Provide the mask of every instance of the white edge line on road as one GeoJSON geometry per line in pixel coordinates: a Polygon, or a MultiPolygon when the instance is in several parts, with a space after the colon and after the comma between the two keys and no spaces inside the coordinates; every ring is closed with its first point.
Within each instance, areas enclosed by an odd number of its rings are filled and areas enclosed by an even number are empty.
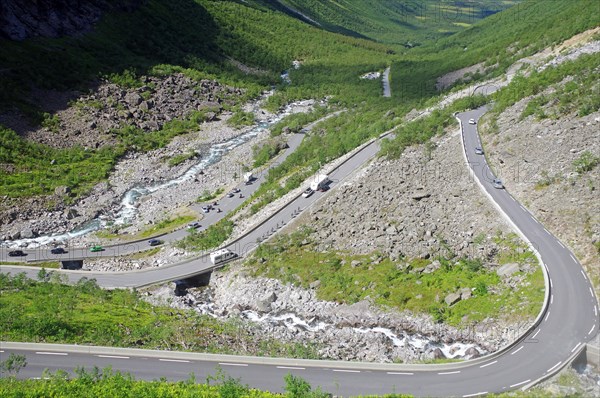
{"type": "Polygon", "coordinates": [[[551,290],[553,288],[553,284],[552,279],[549,279],[550,286],[551,290]]]}
{"type": "Polygon", "coordinates": [[[571,351],[572,354],[581,344],[581,342],[579,342],[571,351]]]}
{"type": "Polygon", "coordinates": [[[564,249],[565,247],[560,240],[559,242],[558,240],[559,245],[564,249]]]}
{"type": "Polygon", "coordinates": [[[544,320],[545,323],[548,319],[550,314],[550,311],[548,311],[546,316],[544,320]]]}
{"type": "Polygon", "coordinates": [[[531,381],[531,379],[528,379],[528,380],[518,383],[511,385],[510,386],[511,388],[516,387],[523,384],[527,383],[531,381]]]}
{"type": "Polygon", "coordinates": [[[550,304],[553,304],[553,294],[551,295],[550,304]]]}
{"type": "Polygon", "coordinates": [[[538,329],[536,333],[532,336],[532,340],[533,339],[540,333],[541,329],[538,329]]]}
{"type": "Polygon", "coordinates": [[[282,366],[275,366],[279,369],[283,369],[296,370],[304,370],[307,368],[302,367],[298,367],[282,366]]]}
{"type": "Polygon", "coordinates": [[[511,195],[509,195],[510,199],[511,199],[516,202],[516,199],[511,195]]]}
{"type": "Polygon", "coordinates": [[[521,346],[517,349],[510,354],[513,355],[517,353],[525,347],[523,345],[521,346]]]}
{"type": "Polygon", "coordinates": [[[122,359],[130,359],[130,357],[129,356],[125,356],[107,355],[96,355],[97,357],[104,358],[122,359]]]}
{"type": "Polygon", "coordinates": [[[589,290],[592,297],[594,297],[593,291],[591,287],[589,287],[589,290]]]}
{"type": "Polygon", "coordinates": [[[247,364],[233,363],[219,362],[219,365],[226,366],[233,366],[246,367],[249,365],[247,364]]]}
{"type": "Polygon", "coordinates": [[[68,353],[56,352],[49,352],[41,351],[39,352],[35,352],[35,354],[42,355],[52,355],[65,356],[69,355],[68,353]]]}
{"type": "Polygon", "coordinates": [[[527,212],[526,208],[521,204],[519,205],[523,211],[527,212]]]}
{"type": "Polygon", "coordinates": [[[352,373],[358,373],[362,372],[360,370],[356,370],[340,369],[332,369],[333,372],[337,372],[352,373]]]}
{"type": "Polygon", "coordinates": [[[559,361],[559,362],[549,369],[548,368],[547,373],[549,373],[558,367],[562,362],[563,361],[559,361]]]}
{"type": "Polygon", "coordinates": [[[0,353],[4,353],[4,350],[0,350],[0,353]]]}
{"type": "Polygon", "coordinates": [[[410,372],[387,372],[387,374],[392,375],[414,375],[414,373],[410,372]]]}
{"type": "Polygon", "coordinates": [[[583,270],[582,268],[580,271],[585,280],[587,280],[587,278],[584,271],[583,270]]]}
{"type": "Polygon", "coordinates": [[[573,261],[577,263],[577,261],[575,257],[574,258],[573,254],[570,254],[570,256],[573,260],[573,261]]]}
{"type": "Polygon", "coordinates": [[[596,324],[594,324],[588,333],[588,335],[591,335],[596,326],[596,324]]]}
{"type": "Polygon", "coordinates": [[[438,372],[438,375],[442,375],[457,374],[461,372],[462,371],[450,371],[448,372],[438,372]]]}
{"type": "Polygon", "coordinates": [[[595,304],[594,309],[594,315],[597,316],[597,307],[595,304]]]}
{"type": "Polygon", "coordinates": [[[497,360],[494,361],[480,366],[480,368],[484,368],[488,366],[490,366],[498,362],[497,360]]]}
{"type": "Polygon", "coordinates": [[[160,358],[159,361],[170,362],[190,363],[192,361],[186,360],[172,359],[168,359],[160,358]]]}
{"type": "Polygon", "coordinates": [[[463,398],[474,397],[476,396],[488,394],[488,392],[479,392],[477,393],[470,394],[464,395],[463,394],[463,398]]]}

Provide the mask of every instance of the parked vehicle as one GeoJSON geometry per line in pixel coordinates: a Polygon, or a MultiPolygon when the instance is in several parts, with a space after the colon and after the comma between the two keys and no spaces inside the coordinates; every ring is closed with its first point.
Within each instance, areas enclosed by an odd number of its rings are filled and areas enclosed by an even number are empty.
{"type": "Polygon", "coordinates": [[[203,213],[208,213],[209,211],[209,207],[207,206],[203,206],[202,209],[203,213]]]}
{"type": "Polygon", "coordinates": [[[155,246],[159,245],[163,243],[163,241],[158,239],[150,239],[148,242],[150,246],[155,246]]]}
{"type": "Polygon", "coordinates": [[[62,254],[66,253],[65,249],[61,247],[58,247],[51,249],[51,253],[54,254],[62,254]]]}
{"type": "Polygon", "coordinates": [[[202,225],[198,222],[193,222],[188,224],[188,228],[195,229],[202,227],[200,226],[202,225]]]}
{"type": "Polygon", "coordinates": [[[90,247],[90,252],[100,252],[104,250],[104,248],[102,246],[98,245],[93,245],[95,246],[90,247]]]}
{"type": "Polygon", "coordinates": [[[468,123],[472,125],[475,125],[476,123],[475,119],[471,118],[472,119],[469,119],[468,123]]]}
{"type": "Polygon", "coordinates": [[[229,192],[227,195],[228,198],[231,198],[235,196],[234,192],[229,192]]]}
{"type": "Polygon", "coordinates": [[[210,254],[210,258],[212,263],[215,265],[223,264],[234,259],[238,257],[238,255],[234,252],[233,252],[228,249],[222,249],[217,251],[210,254]]]}
{"type": "Polygon", "coordinates": [[[314,191],[322,190],[326,189],[330,181],[327,175],[323,174],[317,174],[311,183],[310,188],[314,191]]]}
{"type": "Polygon", "coordinates": [[[8,254],[9,256],[14,257],[21,256],[25,256],[26,254],[21,250],[12,250],[14,251],[9,251],[8,254]]]}
{"type": "Polygon", "coordinates": [[[501,179],[496,178],[496,179],[493,180],[493,187],[497,189],[504,189],[504,186],[501,179]]]}
{"type": "Polygon", "coordinates": [[[313,191],[310,187],[306,189],[302,194],[302,195],[304,198],[308,198],[310,196],[314,193],[314,189],[313,191]]]}

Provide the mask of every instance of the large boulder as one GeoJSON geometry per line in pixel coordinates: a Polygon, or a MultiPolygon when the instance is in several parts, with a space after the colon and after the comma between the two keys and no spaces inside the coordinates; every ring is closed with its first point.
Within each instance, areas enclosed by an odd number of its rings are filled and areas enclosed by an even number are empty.
{"type": "Polygon", "coordinates": [[[456,293],[451,293],[445,297],[445,301],[448,306],[449,306],[453,305],[461,300],[461,295],[456,293]]]}
{"type": "Polygon", "coordinates": [[[515,273],[519,271],[520,271],[520,267],[518,263],[507,263],[502,266],[496,271],[499,276],[510,276],[515,273]]]}

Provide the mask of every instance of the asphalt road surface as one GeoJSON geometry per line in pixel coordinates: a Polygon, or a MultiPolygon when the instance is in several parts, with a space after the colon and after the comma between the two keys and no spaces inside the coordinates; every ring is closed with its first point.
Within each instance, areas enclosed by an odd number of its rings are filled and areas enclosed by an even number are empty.
{"type": "MultiPolygon", "coordinates": [[[[472,118],[476,120],[485,112],[485,107],[457,115],[462,122],[465,154],[474,176],[505,217],[513,223],[539,253],[549,276],[549,299],[545,313],[540,314],[539,323],[517,342],[505,351],[478,360],[446,365],[442,368],[404,365],[390,365],[385,367],[375,364],[351,364],[343,362],[332,362],[306,361],[282,360],[263,365],[237,356],[234,361],[223,355],[215,360],[190,360],[183,354],[167,353],[169,361],[152,358],[145,354],[116,354],[112,357],[73,353],[66,349],[44,352],[32,345],[25,350],[13,351],[1,346],[5,356],[9,351],[27,354],[28,366],[20,377],[38,377],[43,367],[69,369],[78,365],[86,367],[112,365],[114,369],[126,370],[141,378],[156,379],[163,377],[174,380],[187,378],[190,372],[194,372],[200,380],[218,365],[231,375],[254,387],[281,391],[284,375],[289,372],[302,377],[312,384],[338,395],[364,394],[409,393],[418,396],[475,396],[490,392],[500,392],[523,387],[558,370],[598,332],[599,318],[597,301],[587,276],[573,254],[504,189],[495,189],[491,182],[495,177],[482,156],[475,154],[474,147],[481,146],[475,125],[466,122],[472,118]]],[[[144,285],[161,280],[173,280],[207,266],[209,261],[203,258],[174,266],[132,273],[67,273],[72,279],[83,275],[96,278],[102,287],[124,287],[144,285]]],[[[254,247],[258,241],[273,233],[324,193],[318,193],[308,198],[298,197],[273,217],[236,243],[232,250],[242,254],[254,247]]],[[[330,176],[334,179],[332,187],[376,154],[379,146],[376,140],[346,162],[330,176]]]]}

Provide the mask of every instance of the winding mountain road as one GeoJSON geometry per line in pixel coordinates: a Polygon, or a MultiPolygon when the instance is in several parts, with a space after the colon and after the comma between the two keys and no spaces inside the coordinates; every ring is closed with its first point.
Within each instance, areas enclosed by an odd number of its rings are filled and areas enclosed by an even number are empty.
{"type": "MultiPolygon", "coordinates": [[[[164,377],[174,380],[186,379],[191,371],[201,378],[219,366],[231,375],[254,387],[278,391],[283,389],[283,376],[290,372],[337,395],[408,393],[418,396],[457,396],[468,397],[526,387],[557,372],[575,356],[598,331],[600,321],[597,300],[587,275],[572,253],[504,189],[495,189],[491,181],[495,178],[484,157],[475,153],[474,147],[481,146],[475,125],[467,123],[470,118],[477,120],[487,111],[485,107],[459,114],[465,158],[475,180],[499,211],[530,244],[537,253],[547,274],[547,301],[534,326],[516,342],[497,353],[471,361],[441,365],[411,365],[379,364],[244,357],[109,348],[0,343],[0,355],[11,352],[27,355],[28,365],[20,377],[37,377],[43,369],[72,369],[76,366],[90,367],[112,365],[113,369],[127,371],[140,378],[153,379],[164,377]]],[[[100,285],[106,287],[126,287],[143,286],[162,281],[177,279],[212,265],[205,257],[163,268],[124,273],[65,272],[72,281],[84,276],[97,279],[100,285]]],[[[297,197],[271,218],[229,247],[242,255],[256,247],[257,242],[272,234],[325,193],[317,193],[309,198],[297,197]]],[[[379,140],[374,140],[332,172],[333,187],[376,154],[379,148],[379,140]]],[[[2,272],[16,272],[25,269],[2,266],[2,272]]],[[[29,268],[27,274],[34,277],[38,270],[29,268]]]]}

